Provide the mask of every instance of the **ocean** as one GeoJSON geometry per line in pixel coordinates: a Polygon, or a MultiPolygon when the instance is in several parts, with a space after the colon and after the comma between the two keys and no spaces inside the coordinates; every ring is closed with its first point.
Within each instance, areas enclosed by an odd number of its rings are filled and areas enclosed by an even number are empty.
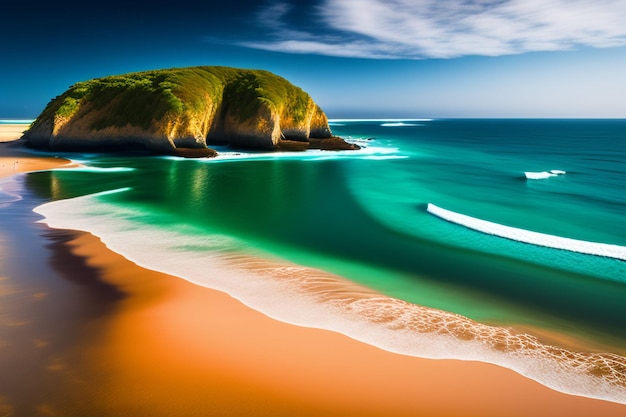
{"type": "MultiPolygon", "coordinates": [[[[361,151],[253,152],[219,148],[215,160],[129,154],[58,154],[82,163],[84,167],[27,174],[23,185],[42,203],[33,208],[40,221],[54,228],[84,230],[99,236],[108,247],[146,268],[163,271],[200,285],[224,291],[257,310],[284,322],[336,331],[386,350],[414,356],[484,361],[506,367],[562,392],[626,403],[626,216],[626,120],[484,119],[394,119],[386,120],[331,120],[332,132],[362,146],[361,151]]],[[[22,198],[17,191],[4,184],[0,205],[22,198]]]]}

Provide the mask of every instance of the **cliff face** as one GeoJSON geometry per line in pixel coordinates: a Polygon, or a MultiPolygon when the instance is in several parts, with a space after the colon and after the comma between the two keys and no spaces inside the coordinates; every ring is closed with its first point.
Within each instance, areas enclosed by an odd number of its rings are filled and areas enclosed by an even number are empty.
{"type": "Polygon", "coordinates": [[[150,71],[101,78],[78,83],[51,101],[24,136],[31,147],[67,150],[145,149],[168,153],[181,148],[205,148],[211,144],[224,144],[242,148],[274,149],[284,142],[307,144],[312,138],[321,139],[333,137],[326,116],[307,93],[280,77],[266,71],[237,69],[224,67],[193,67],[150,71]]]}

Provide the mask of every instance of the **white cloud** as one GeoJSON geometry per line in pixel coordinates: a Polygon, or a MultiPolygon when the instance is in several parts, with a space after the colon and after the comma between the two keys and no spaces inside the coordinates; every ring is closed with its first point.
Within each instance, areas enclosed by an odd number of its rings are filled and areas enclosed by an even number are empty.
{"type": "Polygon", "coordinates": [[[281,19],[289,9],[284,3],[276,3],[264,13],[264,21],[275,30],[275,40],[246,42],[244,46],[293,53],[310,53],[334,56],[373,58],[450,58],[471,55],[497,56],[535,51],[566,50],[581,46],[598,47],[614,47],[626,45],[626,1],[622,0],[325,0],[317,9],[317,16],[312,16],[320,26],[314,33],[287,26],[281,19]]]}

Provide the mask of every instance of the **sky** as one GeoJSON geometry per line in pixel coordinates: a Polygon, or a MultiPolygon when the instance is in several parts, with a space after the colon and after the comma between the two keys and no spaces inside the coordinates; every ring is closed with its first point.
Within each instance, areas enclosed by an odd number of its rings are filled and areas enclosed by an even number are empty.
{"type": "Polygon", "coordinates": [[[0,119],[34,119],[50,100],[76,82],[109,75],[153,69],[202,65],[219,65],[270,70],[306,90],[331,118],[555,117],[626,117],[626,0],[313,0],[309,1],[249,0],[144,2],[132,0],[63,5],[56,2],[31,5],[8,0],[0,26],[0,119]]]}

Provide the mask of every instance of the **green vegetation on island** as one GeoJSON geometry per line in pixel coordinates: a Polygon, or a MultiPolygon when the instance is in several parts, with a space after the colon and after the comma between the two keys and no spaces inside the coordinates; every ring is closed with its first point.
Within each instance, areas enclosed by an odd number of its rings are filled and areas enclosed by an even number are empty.
{"type": "MultiPolygon", "coordinates": [[[[212,143],[229,144],[236,147],[275,149],[284,143],[286,148],[293,148],[293,142],[308,144],[310,139],[324,139],[332,137],[326,116],[307,93],[285,79],[267,71],[208,66],[155,70],[103,77],[77,83],[50,102],[25,135],[28,144],[34,147],[73,150],[92,149],[133,148],[172,153],[174,149],[198,148],[205,148],[212,143]]],[[[344,149],[354,148],[346,143],[344,149]]]]}

